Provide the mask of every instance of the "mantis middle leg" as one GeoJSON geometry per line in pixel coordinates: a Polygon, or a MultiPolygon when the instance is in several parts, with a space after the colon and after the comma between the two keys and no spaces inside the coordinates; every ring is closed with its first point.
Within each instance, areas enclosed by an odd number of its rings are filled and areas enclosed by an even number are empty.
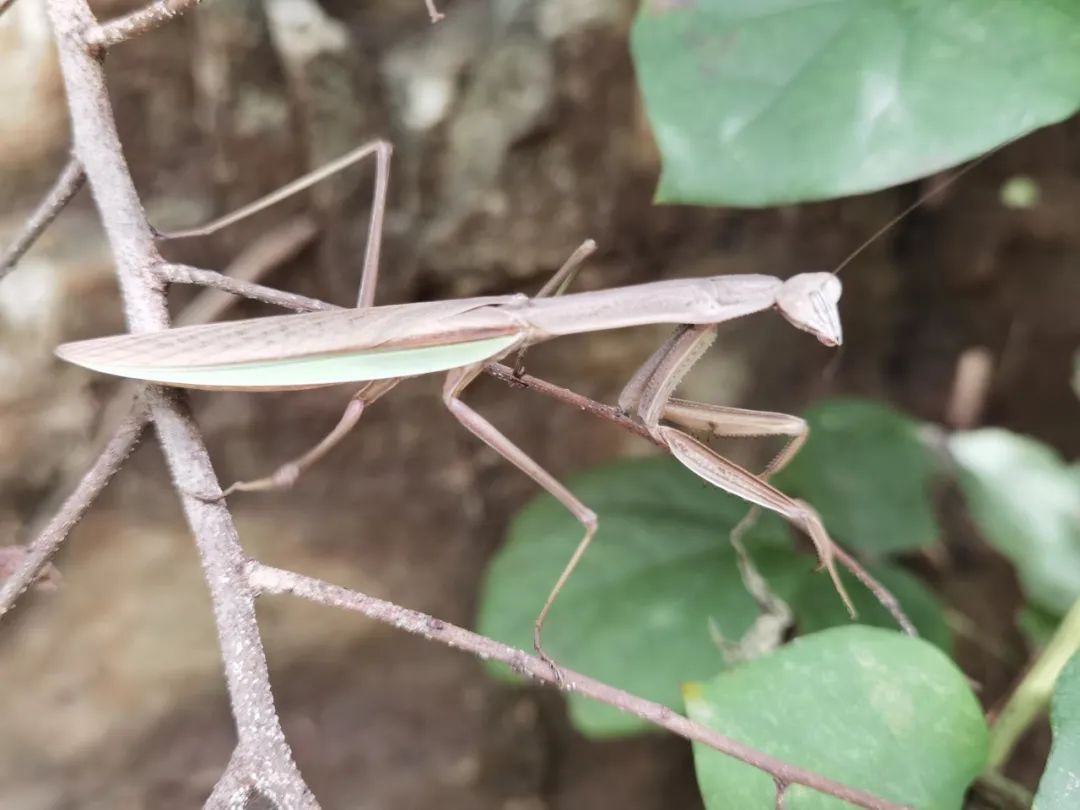
{"type": "Polygon", "coordinates": [[[588,547],[597,530],[597,516],[552,475],[512,442],[493,425],[460,399],[461,392],[482,372],[482,364],[451,371],[444,386],[443,400],[449,410],[462,425],[497,453],[517,467],[558,500],[583,525],[584,533],[570,560],[560,575],[534,623],[533,640],[537,653],[555,668],[554,661],[543,651],[541,639],[543,625],[557,597],[588,547]]]}

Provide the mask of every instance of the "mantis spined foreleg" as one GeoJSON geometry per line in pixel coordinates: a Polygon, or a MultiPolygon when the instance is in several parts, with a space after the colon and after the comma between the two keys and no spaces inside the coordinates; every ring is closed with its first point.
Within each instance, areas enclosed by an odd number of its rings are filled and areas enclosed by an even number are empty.
{"type": "MultiPolygon", "coordinates": [[[[721,456],[704,444],[679,430],[660,424],[674,390],[688,371],[715,339],[716,327],[711,324],[681,327],[645,364],[646,374],[635,375],[619,402],[625,407],[630,406],[656,439],[664,443],[676,458],[697,475],[716,486],[751,503],[774,511],[810,535],[823,566],[827,569],[850,612],[854,613],[854,609],[835,568],[833,557],[833,544],[815,512],[806,504],[789,498],[762,479],[721,456]]],[[[726,421],[739,421],[737,417],[729,414],[726,421]]]]}
{"type": "MultiPolygon", "coordinates": [[[[681,463],[704,480],[758,507],[774,511],[807,534],[813,543],[820,559],[851,614],[856,614],[834,564],[837,559],[874,593],[906,632],[914,634],[914,628],[887,590],[832,541],[816,511],[806,503],[789,497],[768,483],[767,479],[788,463],[804,443],[808,435],[804,420],[784,414],[719,407],[671,398],[674,390],[715,338],[715,325],[682,325],[643,365],[624,389],[619,399],[620,406],[629,413],[636,415],[655,438],[664,444],[681,463]],[[790,435],[793,439],[769,464],[761,475],[751,473],[680,430],[661,424],[664,419],[691,429],[704,429],[721,436],[790,435]]],[[[753,509],[734,531],[742,533],[755,514],[753,509]]]]}

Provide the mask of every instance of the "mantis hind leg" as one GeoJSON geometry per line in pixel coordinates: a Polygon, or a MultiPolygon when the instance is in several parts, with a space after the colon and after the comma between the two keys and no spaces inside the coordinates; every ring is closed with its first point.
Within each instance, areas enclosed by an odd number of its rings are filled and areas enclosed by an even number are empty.
{"type": "Polygon", "coordinates": [[[594,512],[573,495],[566,487],[534,460],[512,442],[493,425],[460,399],[461,392],[480,374],[481,366],[473,366],[453,371],[448,375],[443,392],[444,403],[457,420],[490,448],[517,467],[558,500],[583,525],[584,533],[570,559],[559,576],[534,623],[533,641],[537,653],[550,664],[557,675],[559,671],[553,660],[543,651],[541,635],[544,623],[556,599],[577,566],[592,540],[597,528],[597,518],[594,512]]]}
{"type": "MultiPolygon", "coordinates": [[[[376,169],[369,227],[358,292],[357,308],[367,308],[374,304],[389,182],[389,170],[392,147],[388,141],[377,140],[361,146],[330,164],[305,175],[256,202],[208,226],[215,230],[313,185],[368,155],[375,154],[376,169]]],[[[323,458],[351,432],[368,406],[395,386],[399,379],[368,382],[353,395],[334,428],[313,447],[300,456],[282,465],[270,475],[258,479],[235,482],[224,490],[225,496],[240,491],[270,491],[290,488],[303,472],[323,458]]]]}
{"type": "Polygon", "coordinates": [[[335,427],[314,446],[300,456],[282,465],[270,475],[257,479],[235,482],[224,490],[224,497],[236,492],[270,491],[290,488],[298,479],[302,473],[317,463],[344,439],[356,425],[367,407],[390,390],[398,383],[398,379],[371,381],[353,395],[335,427]]]}
{"type": "Polygon", "coordinates": [[[389,181],[389,168],[392,146],[388,141],[376,140],[364,144],[260,198],[210,222],[194,228],[170,232],[156,232],[157,239],[171,240],[210,235],[255,214],[315,185],[373,154],[376,158],[376,173],[374,182],[372,207],[357,303],[358,307],[371,306],[374,301],[389,181]]]}

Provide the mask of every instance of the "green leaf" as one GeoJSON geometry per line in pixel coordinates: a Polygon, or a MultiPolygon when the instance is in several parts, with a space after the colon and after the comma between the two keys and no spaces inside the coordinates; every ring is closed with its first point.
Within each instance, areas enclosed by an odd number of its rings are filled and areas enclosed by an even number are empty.
{"type": "Polygon", "coordinates": [[[1080,106],[1080,6],[1070,0],[667,0],[644,0],[632,31],[632,51],[649,118],[662,155],[663,171],[657,196],[663,202],[758,206],[837,197],[875,190],[939,171],[1034,129],[1064,119],[1080,106]]]}
{"type": "Polygon", "coordinates": [[[870,555],[882,555],[930,546],[939,534],[928,489],[936,465],[919,439],[917,423],[884,405],[857,399],[834,399],[816,406],[805,415],[810,427],[810,439],[798,455],[775,479],[778,486],[788,494],[806,500],[818,510],[828,531],[842,544],[870,555]]]}
{"type": "Polygon", "coordinates": [[[1040,782],[1033,810],[1073,810],[1080,805],[1080,654],[1075,654],[1058,677],[1052,702],[1051,719],[1053,742],[1047,765],[1040,782]]]}
{"type": "MultiPolygon", "coordinates": [[[[689,717],[780,759],[898,803],[906,803],[921,810],[960,810],[966,788],[981,771],[986,757],[987,731],[982,712],[963,675],[940,650],[926,642],[881,629],[850,627],[833,629],[799,639],[772,654],[734,668],[705,683],[687,685],[684,690],[689,717]]],[[[699,784],[708,810],[772,808],[774,786],[769,776],[695,742],[694,752],[699,784]]],[[[848,804],[794,785],[786,795],[785,810],[847,810],[848,804]]]]}
{"type": "MultiPolygon", "coordinates": [[[[572,480],[571,489],[599,515],[599,532],[551,611],[544,628],[544,649],[561,664],[679,710],[682,705],[679,685],[686,680],[710,677],[726,664],[711,627],[731,641],[740,638],[759,614],[738,573],[727,534],[749,509],[749,505],[706,484],[669,457],[623,462],[593,470],[572,480]]],[[[581,526],[554,499],[543,495],[529,504],[511,524],[507,543],[494,560],[485,578],[478,621],[479,632],[509,644],[531,650],[533,623],[550,590],[581,537],[581,526]]],[[[771,516],[765,516],[743,539],[763,574],[792,592],[797,586],[784,578],[806,576],[808,556],[793,553],[787,527],[771,516]]],[[[595,737],[625,734],[645,729],[644,722],[573,694],[569,695],[571,718],[580,730],[595,737]]]]}
{"type": "Polygon", "coordinates": [[[999,429],[984,429],[954,434],[949,440],[949,448],[960,469],[959,481],[971,513],[983,536],[1016,566],[1024,590],[1030,602],[1050,612],[1062,616],[1080,595],[1080,492],[1075,469],[1068,467],[1052,448],[1032,439],[999,429]]]}
{"type": "MultiPolygon", "coordinates": [[[[895,596],[922,637],[948,654],[952,652],[952,637],[941,605],[933,594],[916,578],[902,569],[889,565],[869,566],[869,572],[895,596]]],[[[807,577],[799,581],[799,589],[787,600],[797,620],[799,632],[805,635],[833,627],[850,625],[852,621],[843,603],[838,600],[831,582],[825,577],[807,577]]],[[[842,570],[841,577],[859,615],[855,621],[859,624],[893,630],[897,628],[897,622],[880,602],[848,572],[842,570]]]]}

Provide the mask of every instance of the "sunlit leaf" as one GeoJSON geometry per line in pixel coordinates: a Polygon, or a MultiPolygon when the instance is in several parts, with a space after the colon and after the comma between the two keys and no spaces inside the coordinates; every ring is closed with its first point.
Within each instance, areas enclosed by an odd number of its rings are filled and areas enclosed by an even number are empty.
{"type": "MultiPolygon", "coordinates": [[[[988,733],[980,707],[964,676],[941,651],[929,643],[893,632],[865,627],[837,628],[801,638],[771,654],[729,670],[707,682],[686,685],[684,693],[690,718],[783,760],[892,801],[925,810],[960,810],[966,789],[984,767],[988,733]]],[[[774,784],[767,774],[697,743],[693,746],[699,784],[708,810],[773,807],[774,784]]],[[[847,803],[792,785],[785,798],[784,810],[847,810],[847,803]]]]}
{"type": "Polygon", "coordinates": [[[643,0],[632,34],[632,51],[648,114],[664,163],[657,198],[666,202],[758,206],[835,197],[878,189],[942,170],[1029,131],[1066,118],[1080,106],[1080,5],[1064,0],[643,0]]]}

